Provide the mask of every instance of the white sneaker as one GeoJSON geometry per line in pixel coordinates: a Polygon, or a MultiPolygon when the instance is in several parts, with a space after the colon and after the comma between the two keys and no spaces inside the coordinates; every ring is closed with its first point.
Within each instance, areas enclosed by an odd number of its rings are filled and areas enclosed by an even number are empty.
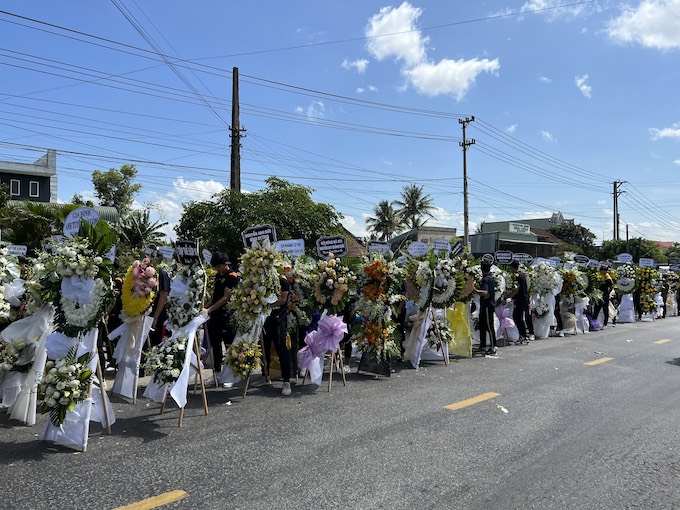
{"type": "Polygon", "coordinates": [[[529,341],[534,341],[535,339],[535,338],[534,334],[530,334],[528,338],[529,341]]]}
{"type": "Polygon", "coordinates": [[[291,388],[290,383],[288,382],[284,382],[283,387],[281,393],[281,395],[286,396],[290,396],[292,391],[291,388]]]}
{"type": "Polygon", "coordinates": [[[563,331],[561,330],[557,333],[557,337],[559,337],[563,338],[565,336],[563,331]]]}
{"type": "Polygon", "coordinates": [[[224,388],[231,388],[235,385],[234,384],[229,382],[226,382],[222,384],[223,389],[224,388]]]}

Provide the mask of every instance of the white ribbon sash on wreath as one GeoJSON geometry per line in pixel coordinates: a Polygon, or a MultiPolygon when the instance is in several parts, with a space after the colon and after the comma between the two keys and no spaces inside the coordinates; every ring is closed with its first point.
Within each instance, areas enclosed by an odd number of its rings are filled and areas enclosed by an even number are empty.
{"type": "Polygon", "coordinates": [[[10,283],[2,283],[3,291],[3,295],[6,301],[11,305],[15,307],[19,307],[21,303],[21,300],[25,292],[24,286],[25,280],[19,278],[14,280],[10,283]]]}
{"type": "Polygon", "coordinates": [[[548,310],[543,316],[532,316],[535,339],[546,339],[548,338],[551,326],[556,325],[555,310],[555,296],[551,293],[547,293],[540,296],[535,296],[534,301],[548,304],[548,310]]]}
{"type": "Polygon", "coordinates": [[[70,277],[62,279],[61,288],[62,298],[75,302],[81,305],[91,303],[93,298],[93,293],[95,282],[94,278],[85,278],[81,276],[74,275],[70,277]]]}
{"type": "MultiPolygon", "coordinates": [[[[225,363],[221,372],[217,377],[220,384],[234,384],[240,382],[241,378],[233,374],[231,367],[225,363]]],[[[250,338],[258,338],[261,336],[265,322],[269,314],[264,313],[259,315],[253,324],[250,334],[250,338]]],[[[248,334],[244,332],[238,332],[234,338],[233,343],[237,343],[242,340],[248,334]]]]}
{"type": "MultiPolygon", "coordinates": [[[[195,367],[199,367],[200,362],[196,357],[194,350],[194,343],[198,327],[202,325],[207,319],[204,315],[199,315],[193,319],[184,327],[172,331],[172,335],[179,338],[183,337],[187,338],[183,367],[177,380],[172,383],[161,383],[152,380],[148,385],[144,392],[143,396],[160,403],[165,401],[167,391],[181,409],[185,407],[187,402],[187,389],[191,376],[197,373],[195,367]]],[[[200,366],[202,369],[202,362],[200,366]]]]}
{"type": "Polygon", "coordinates": [[[67,337],[61,333],[52,333],[47,337],[46,346],[48,357],[57,360],[64,357],[73,346],[77,345],[76,359],[86,353],[90,353],[92,357],[87,366],[93,371],[91,397],[77,404],[72,412],[67,412],[64,422],[58,428],[48,420],[41,436],[41,440],[48,441],[67,446],[76,446],[84,450],[87,448],[90,421],[98,421],[102,426],[106,426],[106,419],[103,406],[107,405],[109,424],[115,423],[114,411],[105,392],[100,391],[95,384],[98,380],[96,376],[97,364],[99,360],[97,348],[98,328],[94,328],[89,331],[81,334],[76,338],[67,337]]]}
{"type": "MultiPolygon", "coordinates": [[[[422,348],[419,361],[443,361],[449,354],[449,348],[448,343],[442,341],[442,350],[438,349],[438,345],[433,347],[429,345],[429,340],[427,340],[422,348]]],[[[434,312],[438,318],[445,318],[445,309],[435,309],[434,312]]],[[[432,323],[431,316],[432,312],[429,312],[430,320],[430,326],[432,323]]],[[[427,336],[427,329],[425,335],[427,336]]]]}
{"type": "MultiPolygon", "coordinates": [[[[507,341],[511,341],[515,342],[519,340],[519,331],[513,319],[512,319],[514,307],[513,303],[509,303],[495,308],[495,316],[498,320],[498,325],[496,331],[497,342],[499,338],[507,338],[507,341]]],[[[494,319],[494,323],[496,323],[496,319],[494,319]]]]}
{"type": "Polygon", "coordinates": [[[635,322],[635,314],[634,303],[632,294],[629,293],[622,295],[620,304],[618,310],[617,322],[622,323],[631,323],[635,322]]]}
{"type": "Polygon", "coordinates": [[[412,321],[412,327],[406,339],[404,347],[404,359],[408,360],[414,368],[418,369],[423,349],[427,343],[427,332],[431,323],[431,315],[429,310],[422,312],[417,311],[417,307],[411,302],[407,302],[407,315],[412,321]]]}
{"type": "Polygon", "coordinates": [[[585,297],[575,303],[576,328],[584,334],[589,333],[590,329],[590,324],[585,314],[585,311],[588,306],[590,299],[587,297],[585,297]]]}
{"type": "Polygon", "coordinates": [[[117,364],[117,371],[113,386],[112,393],[133,399],[136,397],[139,375],[139,370],[142,351],[153,322],[153,318],[145,315],[140,315],[133,317],[126,317],[123,324],[107,335],[110,340],[120,337],[113,354],[117,364]]]}
{"type": "Polygon", "coordinates": [[[38,310],[32,315],[18,320],[7,326],[1,333],[2,337],[5,341],[21,338],[35,345],[35,356],[31,367],[27,373],[23,374],[15,372],[10,372],[3,383],[2,394],[3,404],[9,407],[10,419],[18,420],[30,426],[36,424],[37,387],[43,375],[47,356],[45,345],[45,339],[52,330],[53,326],[54,309],[50,306],[45,306],[38,310]]]}

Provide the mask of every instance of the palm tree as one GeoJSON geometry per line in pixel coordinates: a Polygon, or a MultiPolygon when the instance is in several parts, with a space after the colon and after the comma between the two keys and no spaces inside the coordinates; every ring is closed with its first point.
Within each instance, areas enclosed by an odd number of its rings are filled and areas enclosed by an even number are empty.
{"type": "Polygon", "coordinates": [[[161,222],[157,221],[151,222],[150,217],[150,213],[147,208],[142,210],[134,210],[120,220],[116,229],[121,241],[128,249],[135,250],[141,250],[153,244],[161,244],[166,235],[160,230],[169,224],[166,222],[161,222]]]}
{"type": "Polygon", "coordinates": [[[411,229],[417,228],[424,225],[429,219],[433,217],[432,211],[434,207],[433,199],[429,195],[423,194],[423,187],[412,184],[403,187],[401,194],[401,200],[397,200],[393,202],[397,207],[397,212],[400,218],[402,224],[411,229]]]}
{"type": "Polygon", "coordinates": [[[374,216],[366,219],[367,224],[370,232],[378,237],[382,241],[387,241],[395,233],[399,230],[401,225],[399,220],[399,216],[397,212],[387,200],[381,200],[374,209],[374,216]]]}
{"type": "Polygon", "coordinates": [[[28,253],[31,257],[36,251],[42,249],[42,243],[52,235],[61,233],[65,217],[73,209],[78,206],[72,205],[67,205],[62,208],[50,203],[34,202],[23,200],[0,208],[0,227],[4,241],[27,246],[28,253]]]}

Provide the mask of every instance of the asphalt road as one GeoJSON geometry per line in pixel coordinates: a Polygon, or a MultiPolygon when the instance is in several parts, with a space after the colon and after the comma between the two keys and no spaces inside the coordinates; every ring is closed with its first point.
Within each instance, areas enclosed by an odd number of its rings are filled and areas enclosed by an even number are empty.
{"type": "Polygon", "coordinates": [[[258,378],[244,401],[240,389],[208,389],[209,415],[204,415],[200,396],[191,396],[182,428],[178,428],[178,410],[172,407],[161,416],[157,405],[140,400],[136,405],[113,399],[117,416],[111,437],[102,433],[98,424],[92,424],[88,452],[81,453],[37,440],[46,416],[33,428],[21,427],[0,412],[0,509],[112,509],[180,489],[187,496],[162,508],[206,509],[425,509],[671,509],[680,507],[680,318],[672,317],[661,321],[622,325],[600,332],[501,348],[497,358],[478,357],[452,362],[448,368],[441,363],[427,364],[417,371],[396,363],[391,378],[380,378],[352,373],[345,388],[335,380],[330,395],[326,386],[295,386],[291,397],[280,397],[280,382],[268,387],[258,378]],[[445,406],[490,393],[497,395],[453,411],[445,406]],[[584,363],[610,358],[592,366],[584,363]]]}

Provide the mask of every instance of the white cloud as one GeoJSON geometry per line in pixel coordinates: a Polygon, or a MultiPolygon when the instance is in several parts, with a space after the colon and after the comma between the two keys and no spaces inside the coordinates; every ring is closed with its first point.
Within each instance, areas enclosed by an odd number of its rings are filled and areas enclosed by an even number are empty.
{"type": "Polygon", "coordinates": [[[583,95],[583,96],[587,98],[591,98],[592,92],[592,88],[588,83],[587,85],[588,75],[586,74],[575,77],[575,83],[577,87],[583,95]]]}
{"type": "MultiPolygon", "coordinates": [[[[457,235],[462,236],[464,229],[464,222],[463,213],[460,211],[451,212],[441,207],[435,207],[432,212],[433,218],[427,221],[426,225],[431,226],[455,227],[457,230],[457,235]]],[[[468,223],[471,232],[473,232],[469,222],[468,223]]]]}
{"type": "Polygon", "coordinates": [[[362,94],[365,90],[364,88],[360,87],[359,86],[356,90],[357,95],[358,94],[362,94]]]}
{"type": "Polygon", "coordinates": [[[548,21],[553,21],[559,18],[576,18],[589,12],[587,4],[560,6],[565,4],[564,0],[527,0],[520,9],[520,12],[527,13],[535,13],[546,17],[548,21]]]}
{"type": "Polygon", "coordinates": [[[680,159],[677,159],[673,161],[673,163],[679,166],[680,166],[680,159]]]}
{"type": "Polygon", "coordinates": [[[369,91],[373,92],[377,92],[379,90],[378,87],[371,85],[369,85],[368,88],[369,91]]]}
{"type": "Polygon", "coordinates": [[[381,161],[384,165],[389,166],[393,166],[393,161],[387,160],[386,160],[383,158],[381,158],[381,161]]]}
{"type": "Polygon", "coordinates": [[[461,100],[469,89],[475,82],[477,75],[483,72],[497,73],[500,67],[498,59],[490,60],[486,59],[456,60],[443,59],[438,64],[423,63],[408,69],[403,69],[402,72],[419,92],[432,96],[441,95],[452,95],[457,100],[461,100]]]}
{"type": "Polygon", "coordinates": [[[421,34],[416,28],[415,23],[422,13],[422,9],[411,6],[408,2],[404,2],[398,8],[386,7],[381,8],[379,13],[370,18],[365,34],[369,39],[367,45],[369,51],[377,60],[383,60],[390,57],[399,60],[408,65],[414,65],[424,60],[426,52],[425,47],[429,39],[421,34]]]}
{"type": "Polygon", "coordinates": [[[359,223],[354,216],[348,215],[344,215],[344,217],[341,221],[341,224],[349,231],[353,234],[358,237],[368,237],[368,231],[366,227],[365,220],[370,216],[367,212],[362,214],[363,220],[362,224],[359,223]]]}
{"type": "Polygon", "coordinates": [[[310,119],[321,119],[326,117],[325,110],[325,104],[321,101],[312,101],[307,107],[297,106],[294,111],[297,113],[306,115],[310,119]]]}
{"type": "Polygon", "coordinates": [[[517,126],[517,124],[513,124],[504,130],[506,131],[506,132],[511,134],[516,132],[517,126]]]}
{"type": "Polygon", "coordinates": [[[145,202],[151,202],[153,206],[151,213],[151,219],[154,221],[159,220],[164,222],[168,222],[168,226],[162,229],[171,239],[175,237],[173,228],[178,224],[183,210],[182,204],[193,200],[200,201],[205,201],[209,200],[217,193],[222,191],[226,188],[222,183],[212,180],[206,181],[198,180],[192,181],[186,180],[181,176],[172,182],[172,190],[166,193],[155,192],[151,192],[147,194],[145,202]]]}
{"type": "Polygon", "coordinates": [[[557,140],[551,132],[544,130],[542,132],[541,130],[541,135],[544,141],[551,142],[556,142],[557,140]]]}
{"type": "Polygon", "coordinates": [[[619,17],[610,20],[607,24],[606,31],[610,38],[618,42],[635,44],[639,44],[645,47],[666,50],[680,48],[680,0],[644,0],[635,8],[627,6],[619,17]]]}
{"type": "Polygon", "coordinates": [[[548,77],[543,76],[539,77],[539,79],[542,83],[548,84],[551,84],[552,80],[548,77]]]}
{"type": "Polygon", "coordinates": [[[655,128],[650,128],[649,130],[652,140],[657,140],[661,139],[666,138],[674,139],[680,141],[680,124],[676,123],[669,127],[659,129],[655,128]]]}
{"type": "Polygon", "coordinates": [[[363,74],[365,72],[369,62],[367,59],[359,59],[352,61],[345,59],[342,64],[342,67],[347,70],[355,69],[359,74],[363,74]]]}
{"type": "Polygon", "coordinates": [[[596,204],[602,206],[608,204],[608,202],[604,200],[597,200],[596,204]]]}
{"type": "Polygon", "coordinates": [[[427,45],[430,39],[422,35],[421,31],[417,29],[416,22],[424,10],[412,6],[409,2],[404,2],[398,7],[385,7],[369,19],[365,34],[368,39],[367,49],[374,58],[381,60],[391,58],[400,63],[402,67],[401,72],[407,81],[398,90],[406,90],[410,84],[419,92],[430,96],[449,95],[460,101],[475,82],[477,76],[482,72],[497,73],[500,68],[498,59],[480,59],[460,60],[443,59],[437,63],[427,59],[427,45]]]}

